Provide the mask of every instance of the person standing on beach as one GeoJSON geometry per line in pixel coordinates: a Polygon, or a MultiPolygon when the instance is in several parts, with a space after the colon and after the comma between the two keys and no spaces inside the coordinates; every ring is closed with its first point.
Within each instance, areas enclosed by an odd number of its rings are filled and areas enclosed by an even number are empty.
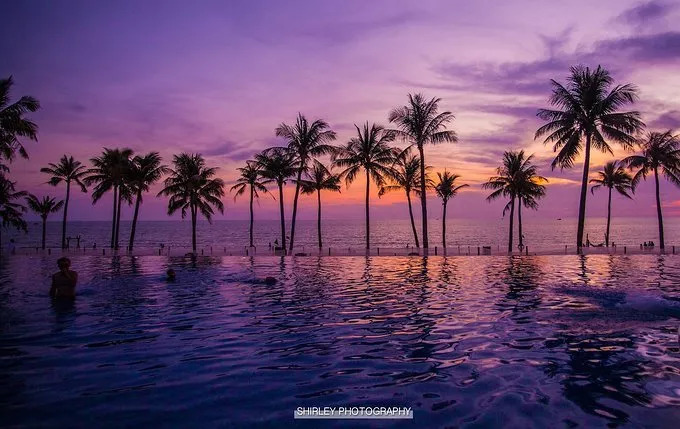
{"type": "Polygon", "coordinates": [[[52,275],[52,284],[49,293],[52,298],[75,298],[75,288],[77,284],[78,276],[77,272],[70,270],[71,262],[69,258],[64,257],[57,259],[57,265],[60,271],[52,275]]]}

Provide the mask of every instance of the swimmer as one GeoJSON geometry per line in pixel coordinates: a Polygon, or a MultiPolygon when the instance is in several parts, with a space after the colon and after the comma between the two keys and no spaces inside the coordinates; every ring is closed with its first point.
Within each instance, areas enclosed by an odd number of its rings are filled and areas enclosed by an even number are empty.
{"type": "Polygon", "coordinates": [[[170,268],[166,272],[166,280],[169,281],[175,281],[176,279],[176,274],[174,270],[170,268]]]}
{"type": "Polygon", "coordinates": [[[60,271],[52,275],[52,284],[49,293],[51,297],[58,298],[75,298],[75,288],[77,284],[78,276],[77,272],[70,270],[71,262],[69,258],[64,257],[57,259],[57,265],[60,271]]]}
{"type": "Polygon", "coordinates": [[[264,283],[268,285],[272,285],[277,283],[277,282],[276,278],[269,276],[264,279],[264,283]]]}

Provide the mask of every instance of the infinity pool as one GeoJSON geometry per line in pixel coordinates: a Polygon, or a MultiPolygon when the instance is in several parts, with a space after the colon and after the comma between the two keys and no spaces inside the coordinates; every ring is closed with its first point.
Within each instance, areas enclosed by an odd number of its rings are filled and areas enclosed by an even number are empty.
{"type": "Polygon", "coordinates": [[[79,296],[74,304],[51,303],[47,293],[56,258],[11,257],[0,260],[0,412],[3,427],[141,427],[281,427],[356,426],[375,427],[616,427],[676,427],[680,418],[680,354],[678,332],[680,313],[680,256],[608,256],[585,256],[409,258],[390,257],[256,258],[206,258],[195,261],[161,257],[73,257],[73,266],[80,274],[79,296]],[[396,421],[355,420],[293,421],[293,410],[300,406],[370,406],[412,406],[415,419],[396,421]],[[169,266],[178,271],[175,283],[165,282],[163,274],[169,266]],[[272,287],[261,280],[268,275],[280,280],[272,287]]]}

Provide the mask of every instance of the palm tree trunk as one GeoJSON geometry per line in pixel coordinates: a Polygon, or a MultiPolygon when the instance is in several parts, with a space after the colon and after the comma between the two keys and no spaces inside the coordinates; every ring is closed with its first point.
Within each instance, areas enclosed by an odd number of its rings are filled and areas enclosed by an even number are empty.
{"type": "Polygon", "coordinates": [[[366,249],[369,250],[370,248],[370,224],[369,201],[370,179],[370,175],[368,170],[366,170],[366,191],[365,202],[366,206],[365,210],[366,220],[365,218],[366,226],[366,249]]]}
{"type": "Polygon", "coordinates": [[[286,245],[285,222],[285,217],[283,197],[283,183],[278,184],[279,189],[280,215],[281,228],[282,248],[285,255],[286,249],[286,245]]]}
{"type": "Polygon", "coordinates": [[[298,171],[295,194],[294,199],[292,217],[291,231],[290,244],[290,253],[292,254],[293,250],[296,221],[297,208],[300,189],[300,183],[302,171],[302,167],[298,171]]]}
{"type": "Polygon", "coordinates": [[[608,211],[606,229],[605,239],[606,247],[609,247],[610,235],[610,230],[611,208],[611,201],[612,189],[610,186],[608,189],[608,211]]]}
{"type": "Polygon", "coordinates": [[[118,194],[117,209],[116,221],[115,230],[115,249],[119,249],[119,237],[120,223],[121,205],[122,199],[120,189],[118,194]]]}
{"type": "Polygon", "coordinates": [[[427,206],[426,197],[427,199],[426,188],[426,181],[425,168],[424,151],[423,144],[418,142],[418,147],[420,158],[420,175],[421,197],[422,219],[422,243],[426,253],[429,246],[428,245],[428,229],[427,206]]]}
{"type": "Polygon", "coordinates": [[[447,201],[444,201],[443,204],[442,228],[442,239],[443,251],[445,255],[446,253],[446,221],[447,205],[447,201]]]}
{"type": "Polygon", "coordinates": [[[509,255],[513,250],[513,239],[514,219],[515,199],[514,195],[511,200],[511,209],[509,221],[509,232],[508,251],[509,255]]]}
{"type": "Polygon", "coordinates": [[[318,245],[320,251],[322,247],[321,223],[321,191],[319,188],[317,191],[318,206],[317,221],[318,245]]]}
{"type": "Polygon", "coordinates": [[[117,210],[116,212],[117,202],[117,193],[118,189],[116,185],[114,185],[113,190],[113,218],[112,222],[111,239],[110,248],[114,248],[115,233],[116,223],[116,218],[117,210]]]}
{"type": "Polygon", "coordinates": [[[586,143],[582,181],[580,197],[577,238],[577,251],[580,253],[583,246],[583,239],[586,207],[587,189],[589,169],[589,165],[591,144],[591,138],[590,134],[586,134],[586,143]]]}
{"type": "Polygon", "coordinates": [[[254,192],[254,188],[252,184],[250,187],[250,201],[249,206],[250,214],[249,235],[250,248],[254,246],[253,237],[253,231],[254,219],[253,208],[254,192]]]}
{"type": "Polygon", "coordinates": [[[663,251],[665,247],[664,238],[664,234],[662,212],[660,196],[660,188],[658,174],[658,167],[655,167],[654,172],[655,176],[656,194],[656,199],[657,211],[659,234],[659,239],[660,249],[663,251]]]}
{"type": "Polygon", "coordinates": [[[47,217],[45,216],[43,217],[42,218],[42,249],[45,250],[46,246],[46,227],[47,217]]]}
{"type": "Polygon", "coordinates": [[[521,197],[518,197],[518,208],[517,206],[518,212],[517,210],[518,216],[518,231],[519,235],[518,236],[519,248],[523,250],[523,230],[522,226],[521,207],[522,209],[521,197]]]}
{"type": "Polygon", "coordinates": [[[138,219],[138,215],[141,199],[141,191],[138,191],[136,198],[135,205],[134,213],[132,222],[129,243],[129,250],[132,251],[133,249],[136,230],[136,224],[138,219]]]}
{"type": "Polygon", "coordinates": [[[407,191],[406,193],[409,211],[411,225],[414,236],[415,244],[417,248],[420,248],[417,232],[415,224],[414,219],[411,203],[410,194],[411,193],[407,191]]]}
{"type": "MultiPolygon", "coordinates": [[[[66,181],[66,194],[63,214],[62,231],[61,246],[63,250],[66,246],[66,231],[67,217],[68,207],[70,196],[70,181],[66,181]]],[[[43,249],[45,248],[43,244],[43,249]]]]}
{"type": "Polygon", "coordinates": [[[195,255],[197,252],[197,239],[196,235],[197,217],[197,208],[194,206],[191,207],[192,225],[192,250],[195,255]]]}

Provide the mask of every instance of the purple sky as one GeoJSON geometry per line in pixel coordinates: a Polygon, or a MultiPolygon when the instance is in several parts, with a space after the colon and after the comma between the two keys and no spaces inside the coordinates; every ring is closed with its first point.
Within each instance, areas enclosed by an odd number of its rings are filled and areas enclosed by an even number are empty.
{"type": "MultiPolygon", "coordinates": [[[[453,169],[473,186],[454,200],[449,211],[452,217],[501,217],[502,202],[487,204],[478,185],[493,173],[504,150],[524,148],[535,154],[543,175],[550,178],[548,194],[535,217],[566,217],[577,215],[580,163],[572,171],[550,171],[551,149],[532,139],[539,122],[535,117],[536,108],[547,107],[550,77],[563,81],[570,65],[581,64],[610,68],[617,81],[637,84],[641,98],[635,107],[652,130],[680,129],[680,33],[677,29],[680,7],[670,2],[592,1],[459,1],[196,1],[28,1],[4,3],[3,14],[8,17],[0,28],[0,76],[15,75],[15,95],[30,94],[40,99],[43,109],[32,117],[40,126],[39,142],[26,144],[32,159],[15,161],[11,171],[22,187],[36,193],[62,196],[64,189],[48,187],[38,168],[68,152],[84,162],[106,147],[127,146],[141,152],[158,149],[166,159],[181,151],[200,152],[221,169],[220,174],[231,186],[236,168],[262,148],[280,143],[272,130],[281,122],[293,122],[298,110],[310,118],[326,118],[343,143],[353,135],[353,124],[368,121],[386,124],[388,110],[405,102],[407,93],[418,92],[443,98],[442,106],[457,115],[452,127],[459,133],[460,143],[426,148],[426,159],[436,170],[453,169]]],[[[327,218],[362,217],[363,186],[358,181],[338,196],[325,195],[327,218]]],[[[655,215],[651,182],[641,185],[634,202],[615,197],[614,214],[649,216],[655,215]]],[[[92,207],[89,194],[77,194],[73,201],[72,219],[109,219],[110,197],[92,207]]],[[[380,199],[373,195],[375,217],[407,217],[403,197],[396,194],[380,199]]],[[[662,194],[666,215],[680,215],[680,191],[663,181],[662,194]]],[[[147,198],[140,219],[165,219],[165,199],[147,198]]],[[[246,219],[247,203],[228,197],[225,219],[246,219]]],[[[589,197],[588,216],[601,216],[606,213],[604,192],[589,197]]],[[[274,220],[278,210],[272,198],[263,198],[255,216],[274,220]]],[[[301,218],[315,218],[313,197],[303,197],[301,218]]],[[[609,157],[596,155],[590,170],[597,170],[609,157]]],[[[433,198],[433,217],[441,216],[433,198]]]]}

